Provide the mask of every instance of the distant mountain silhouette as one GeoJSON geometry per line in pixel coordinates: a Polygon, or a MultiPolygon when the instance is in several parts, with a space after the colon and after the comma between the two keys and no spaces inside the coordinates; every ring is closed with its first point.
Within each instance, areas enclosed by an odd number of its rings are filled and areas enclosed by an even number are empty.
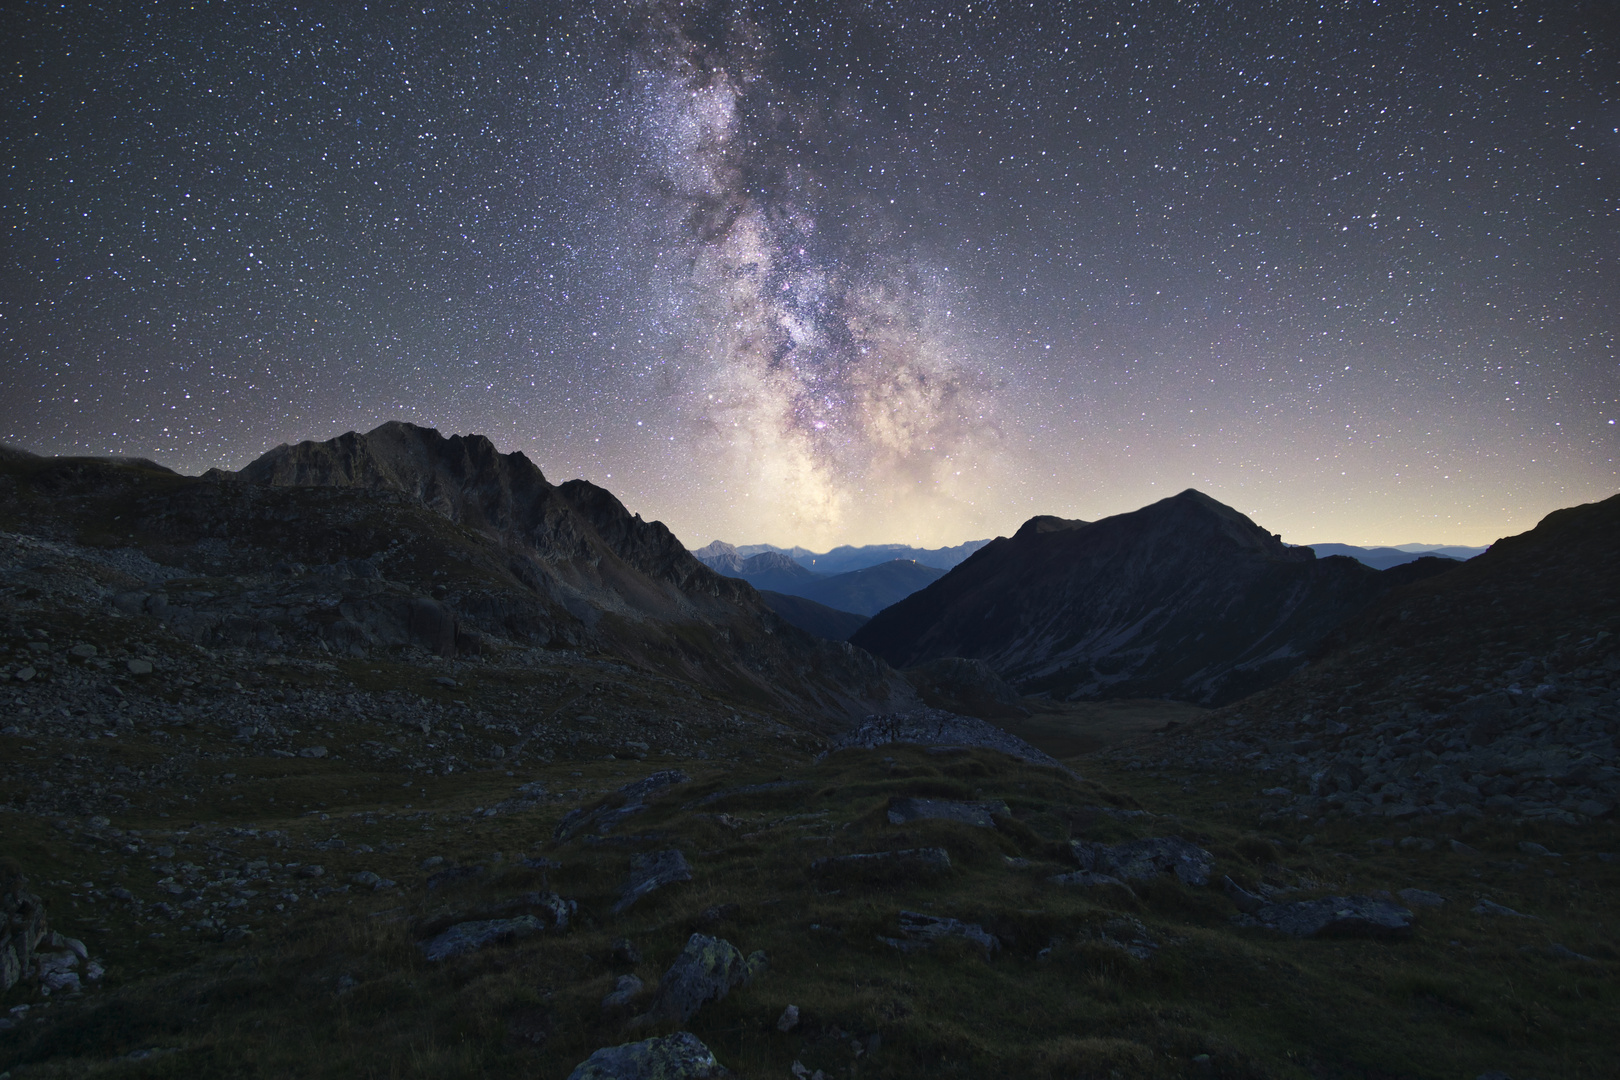
{"type": "Polygon", "coordinates": [[[795,592],[834,608],[867,616],[872,616],[944,576],[945,570],[920,564],[909,559],[897,559],[874,566],[807,582],[795,592]]]}
{"type": "Polygon", "coordinates": [[[867,616],[873,615],[941,577],[946,571],[907,559],[897,559],[846,573],[826,576],[815,573],[783,552],[767,551],[743,558],[739,549],[716,541],[693,554],[719,573],[747,581],[758,589],[810,599],[835,610],[867,616]]]}
{"type": "Polygon", "coordinates": [[[937,581],[876,615],[850,639],[903,669],[946,656],[981,659],[1021,692],[1073,698],[1163,696],[1210,705],[1231,701],[1290,674],[1333,629],[1387,588],[1455,567],[1453,562],[1426,558],[1393,570],[1379,572],[1343,556],[1318,559],[1310,549],[1289,547],[1235,510],[1192,489],[1139,510],[1091,523],[1048,517],[1031,518],[1013,538],[998,538],[937,581]]]}
{"type": "Polygon", "coordinates": [[[1334,556],[1348,556],[1376,569],[1385,569],[1414,561],[1422,557],[1448,558],[1461,561],[1475,557],[1485,551],[1485,547],[1467,547],[1451,546],[1430,548],[1412,547],[1363,547],[1334,543],[1313,543],[1305,546],[1312,548],[1319,557],[1334,556]]]}
{"type": "Polygon", "coordinates": [[[897,560],[915,561],[923,565],[948,570],[988,544],[990,540],[974,540],[956,546],[934,549],[924,549],[898,544],[869,545],[857,547],[845,545],[820,554],[801,547],[783,548],[762,544],[733,546],[718,540],[693,553],[713,568],[726,572],[725,568],[711,561],[712,557],[728,553],[736,553],[740,560],[766,552],[776,552],[786,555],[806,568],[823,575],[837,575],[897,560]]]}

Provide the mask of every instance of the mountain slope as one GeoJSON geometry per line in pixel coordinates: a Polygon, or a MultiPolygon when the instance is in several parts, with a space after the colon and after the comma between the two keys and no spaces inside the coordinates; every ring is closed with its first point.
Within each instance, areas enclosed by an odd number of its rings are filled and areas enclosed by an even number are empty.
{"type": "MultiPolygon", "coordinates": [[[[611,493],[579,479],[554,486],[520,453],[501,455],[486,438],[451,436],[406,424],[390,422],[366,434],[278,447],[235,474],[212,471],[203,487],[365,492],[382,501],[402,500],[502,546],[507,571],[529,595],[503,597],[502,604],[519,609],[539,602],[578,627],[570,632],[580,641],[702,685],[760,696],[797,712],[828,717],[856,714],[904,688],[899,678],[860,652],[806,635],[776,615],[747,583],[720,576],[694,558],[662,524],[631,515],[611,493]]],[[[444,602],[453,609],[459,597],[449,592],[444,602]]]]}
{"type": "Polygon", "coordinates": [[[1316,559],[1309,549],[1290,548],[1238,512],[1190,489],[1138,511],[1090,523],[1047,517],[1030,519],[1013,538],[999,538],[930,586],[880,613],[850,639],[902,668],[949,655],[983,660],[1022,692],[1067,697],[1165,696],[1216,705],[1243,696],[1288,674],[1342,621],[1388,587],[1450,566],[1428,559],[1394,571],[1378,572],[1347,558],[1316,559]]]}
{"type": "Polygon", "coordinates": [[[867,616],[833,608],[803,597],[760,589],[760,597],[782,618],[810,634],[832,641],[844,641],[869,620],[867,616]]]}
{"type": "Polygon", "coordinates": [[[1572,823],[1611,814],[1620,797],[1620,608],[1620,496],[1554,512],[1528,532],[1500,540],[1481,555],[1443,574],[1388,591],[1327,638],[1309,667],[1163,742],[1199,769],[1237,763],[1296,774],[1300,793],[1291,811],[1306,814],[1492,814],[1572,823]]]}
{"type": "Polygon", "coordinates": [[[923,565],[908,559],[896,559],[875,566],[806,582],[795,591],[801,595],[833,608],[868,616],[874,615],[944,576],[945,570],[923,565]]]}

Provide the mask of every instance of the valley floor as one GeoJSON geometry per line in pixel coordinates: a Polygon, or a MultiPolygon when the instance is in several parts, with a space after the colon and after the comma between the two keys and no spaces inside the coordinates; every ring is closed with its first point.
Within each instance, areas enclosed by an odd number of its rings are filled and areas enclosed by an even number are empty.
{"type": "Polygon", "coordinates": [[[1437,818],[1301,820],[1268,812],[1265,775],[1156,765],[1157,731],[1195,720],[1202,710],[1163,702],[1045,705],[1002,725],[1068,766],[1034,765],[976,746],[892,746],[822,754],[824,741],[788,722],[597,657],[516,649],[458,663],[405,652],[383,659],[330,660],[196,649],[136,622],[90,625],[36,614],[15,623],[0,701],[0,850],[17,864],[60,938],[52,993],[30,973],[0,998],[0,1076],[566,1077],[598,1049],[685,1029],[742,1077],[1147,1077],[1432,1078],[1612,1077],[1620,1052],[1613,929],[1620,917],[1616,826],[1437,818]],[[1280,905],[1322,896],[1380,898],[1413,912],[1409,936],[1299,938],[1245,920],[1233,896],[1280,905]],[[1075,869],[1088,850],[1155,837],[1180,837],[1210,855],[1206,882],[1075,869]],[[726,941],[764,962],[734,973],[684,1020],[670,972],[694,933],[726,941]],[[675,850],[688,871],[624,902],[650,857],[675,850]],[[925,816],[937,804],[980,806],[951,820],[925,816]]]}

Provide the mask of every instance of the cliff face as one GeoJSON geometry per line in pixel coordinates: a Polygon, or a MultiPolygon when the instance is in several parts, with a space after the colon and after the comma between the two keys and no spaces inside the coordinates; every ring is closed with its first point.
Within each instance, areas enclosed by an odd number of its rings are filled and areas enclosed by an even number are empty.
{"type": "Polygon", "coordinates": [[[1309,548],[1291,548],[1235,510],[1191,490],[1133,512],[1090,523],[1047,517],[1032,518],[1013,538],[998,538],[937,582],[873,617],[851,640],[902,668],[950,655],[983,660],[1022,692],[1068,697],[1164,696],[1206,704],[1221,704],[1268,685],[1293,671],[1334,628],[1386,588],[1436,571],[1435,560],[1383,574],[1347,558],[1317,559],[1309,548]]]}

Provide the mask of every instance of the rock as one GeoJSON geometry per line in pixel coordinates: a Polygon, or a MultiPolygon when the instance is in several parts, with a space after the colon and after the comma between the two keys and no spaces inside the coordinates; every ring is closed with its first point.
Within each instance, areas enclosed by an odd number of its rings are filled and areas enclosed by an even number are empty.
{"type": "Polygon", "coordinates": [[[297,869],[297,875],[302,878],[315,878],[323,876],[325,871],[323,866],[319,864],[307,864],[297,869]]]}
{"type": "Polygon", "coordinates": [[[298,755],[303,758],[309,758],[313,759],[326,757],[328,753],[327,748],[323,746],[312,746],[303,748],[298,751],[298,755]]]}
{"type": "Polygon", "coordinates": [[[741,951],[726,940],[695,933],[689,938],[684,949],[661,979],[657,995],[650,1009],[635,1023],[650,1024],[667,1020],[685,1024],[707,1001],[723,999],[735,987],[748,984],[766,965],[765,955],[758,951],[745,958],[741,951]]]}
{"type": "Polygon", "coordinates": [[[14,672],[11,676],[14,680],[22,682],[28,682],[34,679],[37,674],[36,670],[31,666],[25,665],[14,672]]]}
{"type": "Polygon", "coordinates": [[[1452,839],[1449,843],[1450,848],[1454,853],[1471,857],[1481,857],[1482,853],[1477,849],[1458,840],[1452,839]]]}
{"type": "Polygon", "coordinates": [[[1613,804],[1597,799],[1589,799],[1581,802],[1576,808],[1577,812],[1586,817],[1597,818],[1608,816],[1613,810],[1613,804]]]}
{"type": "Polygon", "coordinates": [[[353,875],[351,880],[353,884],[378,890],[394,887],[397,883],[392,880],[384,878],[372,871],[363,871],[353,875]]]}
{"type": "Polygon", "coordinates": [[[569,1074],[568,1080],[708,1080],[729,1075],[700,1040],[689,1032],[677,1032],[670,1035],[598,1050],[569,1074]]]}
{"type": "Polygon", "coordinates": [[[1518,850],[1523,853],[1534,855],[1561,858],[1559,854],[1551,851],[1541,844],[1530,841],[1521,841],[1518,845],[1518,850]]]}
{"type": "Polygon", "coordinates": [[[442,687],[455,689],[459,686],[455,679],[444,676],[437,676],[431,680],[434,684],[442,687]]]}
{"type": "Polygon", "coordinates": [[[1507,906],[1481,898],[1471,910],[1474,914],[1486,914],[1499,916],[1532,919],[1536,917],[1521,913],[1507,906]]]}
{"type": "Polygon", "coordinates": [[[823,873],[839,870],[861,870],[882,867],[897,867],[910,866],[920,869],[943,871],[951,869],[951,863],[948,851],[943,848],[919,848],[884,852],[864,853],[825,857],[814,861],[810,866],[813,873],[823,873]]]}
{"type": "Polygon", "coordinates": [[[1110,919],[1095,931],[1096,939],[1102,943],[1118,949],[1138,960],[1149,960],[1159,948],[1159,943],[1154,940],[1140,921],[1130,916],[1110,919]]]}
{"type": "Polygon", "coordinates": [[[1238,885],[1228,876],[1222,876],[1222,886],[1225,893],[1239,909],[1246,914],[1253,915],[1268,903],[1265,898],[1249,892],[1238,885]]]}
{"type": "Polygon", "coordinates": [[[776,1027],[779,1032],[786,1033],[797,1027],[800,1021],[800,1012],[797,1006],[789,1004],[784,1010],[777,1022],[776,1027]]]}
{"type": "Polygon", "coordinates": [[[923,709],[910,712],[867,716],[856,729],[835,740],[829,750],[816,759],[821,760],[827,754],[850,748],[872,749],[890,744],[911,744],[925,746],[986,747],[1031,764],[1050,766],[1072,776],[1072,770],[1030,744],[985,721],[936,709],[923,709]]]}
{"type": "MultiPolygon", "coordinates": [[[[628,798],[640,801],[650,794],[663,788],[689,782],[691,777],[679,769],[657,771],[639,780],[625,784],[617,790],[628,798]]],[[[646,749],[646,744],[639,744],[642,750],[646,749]]]]}
{"type": "Polygon", "coordinates": [[[1133,895],[1136,895],[1125,882],[1113,876],[1089,871],[1077,871],[1053,876],[1047,879],[1053,883],[1065,886],[1093,887],[1104,886],[1116,886],[1133,895]]]}
{"type": "Polygon", "coordinates": [[[1071,851],[1082,870],[1134,880],[1146,880],[1171,871],[1186,884],[1199,886],[1206,885],[1214,859],[1211,853],[1177,836],[1128,841],[1110,846],[1081,841],[1071,841],[1071,851]]]}
{"type": "Polygon", "coordinates": [[[543,931],[544,925],[540,919],[530,914],[514,918],[472,921],[456,924],[419,946],[428,960],[437,961],[472,952],[494,943],[528,936],[543,931]]]}
{"type": "Polygon", "coordinates": [[[898,825],[920,820],[949,820],[980,827],[993,827],[992,815],[996,813],[1006,814],[1008,810],[1004,803],[976,803],[930,799],[895,797],[890,800],[887,816],[890,823],[898,825]]]}
{"type": "Polygon", "coordinates": [[[642,955],[628,938],[620,938],[613,941],[611,946],[610,957],[614,962],[622,964],[639,964],[642,960],[642,955]]]}
{"type": "Polygon", "coordinates": [[[44,906],[40,898],[28,890],[28,882],[19,863],[9,858],[0,858],[0,993],[9,990],[27,973],[37,948],[50,934],[44,906]]]}
{"type": "Polygon", "coordinates": [[[1444,905],[1446,901],[1444,897],[1436,893],[1412,887],[1400,890],[1397,894],[1403,902],[1411,906],[1432,907],[1439,907],[1444,905]]]}
{"type": "Polygon", "coordinates": [[[603,998],[601,1004],[604,1012],[626,1008],[644,988],[642,980],[632,974],[619,977],[616,982],[615,989],[603,998]]]}
{"type": "Polygon", "coordinates": [[[900,931],[905,938],[930,944],[955,937],[983,948],[987,958],[1002,948],[998,938],[984,930],[982,926],[948,918],[937,917],[910,911],[901,911],[900,916],[900,931]]]}
{"type": "Polygon", "coordinates": [[[1253,913],[1233,917],[1239,925],[1260,926],[1297,937],[1338,936],[1373,937],[1402,937],[1410,935],[1412,912],[1389,901],[1369,896],[1332,897],[1281,904],[1266,904],[1253,913]]]}
{"type": "Polygon", "coordinates": [[[74,657],[80,659],[89,659],[94,658],[97,654],[97,648],[93,645],[83,643],[76,644],[69,649],[69,654],[74,657]]]}
{"type": "Polygon", "coordinates": [[[622,913],[643,897],[667,885],[691,880],[691,869],[683,854],[677,850],[671,849],[659,852],[638,854],[632,857],[630,874],[621,890],[620,898],[611,911],[615,914],[622,913]]]}

